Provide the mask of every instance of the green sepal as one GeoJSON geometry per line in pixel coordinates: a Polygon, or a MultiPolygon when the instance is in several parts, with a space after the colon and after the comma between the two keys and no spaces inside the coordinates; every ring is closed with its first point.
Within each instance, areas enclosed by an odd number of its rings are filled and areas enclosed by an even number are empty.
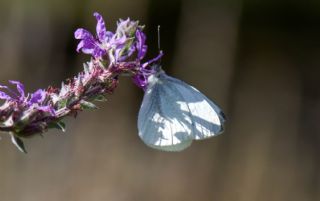
{"type": "Polygon", "coordinates": [[[58,105],[57,103],[59,110],[61,108],[65,108],[67,106],[68,100],[66,99],[60,99],[58,103],[58,105]]]}
{"type": "Polygon", "coordinates": [[[81,100],[80,103],[81,109],[97,109],[97,106],[96,105],[92,103],[87,101],[81,100]]]}
{"type": "Polygon", "coordinates": [[[121,49],[119,53],[119,57],[121,57],[124,53],[128,52],[130,47],[131,47],[134,40],[134,38],[129,38],[131,39],[127,39],[129,40],[127,41],[125,46],[121,49]]]}
{"type": "Polygon", "coordinates": [[[107,99],[104,95],[99,95],[95,97],[94,96],[93,100],[96,101],[104,102],[108,100],[107,99]]]}
{"type": "Polygon", "coordinates": [[[14,145],[18,148],[18,150],[24,153],[28,153],[27,152],[24,145],[23,141],[18,137],[13,134],[11,134],[11,140],[14,145]]]}

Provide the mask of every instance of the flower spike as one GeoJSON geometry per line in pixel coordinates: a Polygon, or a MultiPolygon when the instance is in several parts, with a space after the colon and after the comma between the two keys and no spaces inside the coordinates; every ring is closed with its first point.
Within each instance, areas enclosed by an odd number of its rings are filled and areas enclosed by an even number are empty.
{"type": "Polygon", "coordinates": [[[76,76],[62,83],[60,88],[55,88],[50,86],[46,89],[39,89],[32,93],[26,93],[23,84],[18,81],[8,81],[17,87],[15,91],[6,86],[0,84],[0,100],[4,101],[0,107],[0,130],[10,134],[13,144],[21,151],[26,153],[22,139],[33,136],[37,134],[41,134],[52,128],[57,128],[65,132],[65,125],[62,120],[68,116],[74,116],[82,110],[97,108],[92,102],[97,101],[105,100],[105,96],[113,93],[119,82],[118,77],[123,74],[127,74],[132,75],[134,83],[142,88],[146,88],[146,78],[152,74],[151,65],[155,59],[145,62],[141,62],[147,52],[146,37],[142,30],[143,28],[137,21],[127,20],[119,20],[115,34],[106,29],[105,22],[100,14],[96,12],[93,14],[97,21],[96,30],[96,34],[92,34],[86,29],[80,28],[75,31],[74,37],[79,40],[76,51],[91,55],[91,60],[84,64],[84,69],[76,76]]]}

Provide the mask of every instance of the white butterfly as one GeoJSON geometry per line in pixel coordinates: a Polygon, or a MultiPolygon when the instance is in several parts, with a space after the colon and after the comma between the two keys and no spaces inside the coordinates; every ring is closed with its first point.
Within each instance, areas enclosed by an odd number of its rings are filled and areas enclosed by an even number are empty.
{"type": "Polygon", "coordinates": [[[165,151],[180,151],[190,146],[193,140],[200,140],[215,136],[223,132],[223,126],[225,119],[225,117],[221,109],[195,88],[189,85],[184,82],[167,75],[160,69],[160,72],[154,75],[149,76],[148,80],[148,84],[139,113],[138,120],[138,125],[139,135],[145,144],[153,148],[165,151]]]}

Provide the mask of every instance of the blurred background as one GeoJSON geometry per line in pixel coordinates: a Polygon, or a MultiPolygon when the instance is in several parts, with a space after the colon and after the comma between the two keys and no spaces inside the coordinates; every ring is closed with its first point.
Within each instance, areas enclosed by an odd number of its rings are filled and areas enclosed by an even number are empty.
{"type": "Polygon", "coordinates": [[[0,144],[0,201],[100,201],[104,200],[117,201],[214,201],[311,201],[320,200],[320,92],[320,1],[265,1],[245,0],[241,1],[177,0],[104,0],[0,0],[0,82],[5,85],[9,79],[23,81],[28,91],[53,85],[58,86],[63,80],[76,74],[82,69],[82,63],[89,59],[87,55],[77,54],[75,50],[77,42],[72,36],[77,27],[82,27],[95,31],[94,11],[100,12],[105,18],[108,29],[114,30],[117,18],[128,18],[137,19],[146,26],[149,47],[148,58],[154,57],[157,53],[157,25],[161,25],[161,44],[164,51],[163,67],[168,73],[193,85],[222,107],[228,118],[225,133],[215,138],[195,143],[185,151],[178,153],[159,152],[145,146],[138,136],[136,122],[143,93],[131,83],[130,78],[122,78],[119,87],[107,103],[102,103],[99,110],[82,112],[76,119],[68,118],[66,134],[56,130],[49,131],[44,138],[36,137],[25,141],[29,154],[22,154],[12,145],[8,136],[2,133],[0,144]]]}

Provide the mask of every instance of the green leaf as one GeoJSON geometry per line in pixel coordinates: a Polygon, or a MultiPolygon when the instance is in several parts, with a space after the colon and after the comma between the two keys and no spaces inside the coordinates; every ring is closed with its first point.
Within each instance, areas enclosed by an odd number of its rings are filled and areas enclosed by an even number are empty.
{"type": "Polygon", "coordinates": [[[106,97],[102,95],[99,95],[95,97],[94,100],[94,101],[98,101],[103,102],[107,101],[107,98],[106,97]]]}
{"type": "Polygon", "coordinates": [[[97,105],[96,107],[93,103],[82,100],[80,103],[81,109],[97,109],[97,105]]]}
{"type": "Polygon", "coordinates": [[[66,126],[64,122],[63,121],[59,121],[57,122],[53,122],[48,125],[48,128],[55,128],[61,130],[63,131],[61,132],[65,132],[66,130],[66,126]]]}
{"type": "Polygon", "coordinates": [[[18,137],[13,134],[11,134],[11,140],[14,145],[18,148],[18,150],[24,153],[28,153],[27,152],[24,145],[23,141],[18,137]]]}

